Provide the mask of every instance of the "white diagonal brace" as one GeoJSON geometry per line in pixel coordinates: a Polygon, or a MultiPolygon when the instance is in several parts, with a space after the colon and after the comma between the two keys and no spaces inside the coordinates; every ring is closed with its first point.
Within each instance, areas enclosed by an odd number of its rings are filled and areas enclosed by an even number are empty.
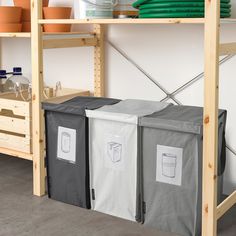
{"type": "Polygon", "coordinates": [[[133,65],[142,73],[153,83],[162,91],[166,94],[166,96],[174,101],[178,104],[180,104],[180,103],[176,98],[172,97],[170,93],[159,83],[147,72],[132,59],[122,50],[115,45],[111,42],[107,40],[107,43],[113,48],[128,61],[133,65]]]}
{"type": "MultiPolygon", "coordinates": [[[[143,69],[135,62],[123,51],[112,43],[113,42],[107,41],[109,45],[113,48],[121,55],[132,64],[142,73],[150,80],[160,89],[166,94],[166,97],[161,100],[161,102],[164,102],[170,99],[171,99],[177,103],[175,104],[182,105],[183,105],[180,101],[175,98],[175,96],[183,91],[198,81],[204,77],[204,72],[201,73],[195,76],[195,77],[184,84],[171,93],[170,93],[163,87],[143,69]]],[[[219,64],[222,65],[233,58],[236,55],[229,55],[220,60],[219,64]]],[[[236,152],[233,148],[228,145],[226,146],[229,151],[236,156],[236,152]]]]}
{"type": "MultiPolygon", "coordinates": [[[[204,77],[204,72],[203,72],[199,74],[195,76],[195,77],[184,84],[182,85],[170,94],[172,98],[174,96],[175,96],[183,91],[189,87],[194,84],[198,81],[204,77]]],[[[221,59],[219,64],[222,65],[226,62],[233,58],[236,55],[229,55],[227,56],[222,59],[221,59]]],[[[160,101],[166,101],[170,98],[167,96],[160,101]]]]}

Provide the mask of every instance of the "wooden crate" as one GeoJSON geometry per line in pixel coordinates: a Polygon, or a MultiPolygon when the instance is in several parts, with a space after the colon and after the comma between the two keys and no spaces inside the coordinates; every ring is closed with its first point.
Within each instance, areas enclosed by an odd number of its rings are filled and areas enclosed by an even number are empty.
{"type": "MultiPolygon", "coordinates": [[[[31,109],[31,101],[24,101],[19,97],[17,99],[14,93],[4,93],[0,95],[0,148],[4,148],[6,149],[13,150],[25,153],[32,153],[32,129],[31,116],[32,118],[31,109]]],[[[69,98],[77,96],[89,96],[89,91],[70,89],[62,89],[58,95],[58,98],[62,100],[62,101],[69,98]]]]}
{"type": "Polygon", "coordinates": [[[5,147],[3,148],[11,149],[28,153],[31,153],[31,102],[25,102],[20,98],[16,98],[15,94],[9,93],[5,94],[1,94],[0,97],[0,147],[5,147]]]}

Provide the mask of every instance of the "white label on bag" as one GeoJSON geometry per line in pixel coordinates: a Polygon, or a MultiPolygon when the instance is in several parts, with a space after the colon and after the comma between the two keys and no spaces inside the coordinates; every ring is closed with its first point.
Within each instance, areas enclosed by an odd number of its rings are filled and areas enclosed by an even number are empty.
{"type": "Polygon", "coordinates": [[[104,163],[106,168],[109,168],[119,170],[123,170],[124,168],[124,138],[121,136],[117,135],[107,134],[105,139],[104,146],[104,153],[105,151],[104,159],[104,163]]]}
{"type": "Polygon", "coordinates": [[[174,185],[181,186],[182,180],[182,168],[183,150],[182,148],[170,147],[169,146],[157,145],[157,151],[156,172],[156,181],[170,184],[174,185]]]}
{"type": "Polygon", "coordinates": [[[76,131],[75,129],[71,129],[59,126],[58,129],[58,133],[57,152],[57,158],[63,160],[67,161],[71,163],[75,163],[76,161],[76,131]]]}

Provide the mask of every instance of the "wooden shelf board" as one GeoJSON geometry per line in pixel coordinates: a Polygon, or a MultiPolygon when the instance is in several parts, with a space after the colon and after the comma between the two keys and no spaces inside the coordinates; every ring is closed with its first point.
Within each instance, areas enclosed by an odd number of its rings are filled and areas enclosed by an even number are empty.
{"type": "MultiPolygon", "coordinates": [[[[90,37],[94,35],[94,33],[92,32],[67,32],[51,33],[45,32],[42,34],[46,37],[58,37],[69,36],[74,37],[85,36],[90,36],[90,37]]],[[[7,38],[29,38],[31,37],[31,33],[28,33],[21,32],[17,33],[0,33],[0,37],[7,38]]]]}
{"type": "Polygon", "coordinates": [[[76,47],[93,47],[97,45],[98,43],[98,42],[97,38],[93,37],[72,38],[70,35],[71,38],[64,38],[66,37],[59,39],[44,39],[43,42],[43,48],[46,49],[67,48],[76,47]]]}
{"type": "MultiPolygon", "coordinates": [[[[68,19],[48,20],[42,20],[44,19],[38,20],[39,24],[52,24],[56,23],[61,24],[204,24],[205,20],[204,18],[165,18],[145,19],[141,19],[135,18],[137,19],[68,19]]],[[[236,23],[236,19],[231,18],[227,18],[225,19],[221,19],[221,24],[228,23],[236,23]]]]}
{"type": "Polygon", "coordinates": [[[95,34],[92,32],[66,32],[64,33],[43,33],[43,39],[45,40],[50,39],[61,40],[66,39],[64,40],[69,39],[84,39],[84,40],[88,39],[95,38],[95,34]]]}
{"type": "MultiPolygon", "coordinates": [[[[80,19],[69,19],[47,20],[42,20],[44,19],[38,20],[39,24],[52,24],[56,23],[61,24],[204,24],[204,18],[165,18],[159,19],[161,18],[151,19],[141,19],[135,18],[137,19],[80,19]]],[[[93,32],[63,32],[61,33],[43,33],[43,35],[48,36],[58,37],[63,36],[73,36],[73,37],[81,35],[93,35],[93,32]]],[[[0,33],[0,37],[5,38],[29,38],[31,37],[31,33],[25,32],[16,32],[18,33],[11,32],[13,33],[0,33]]],[[[221,23],[224,24],[236,24],[236,19],[232,18],[224,18],[226,19],[221,19],[221,23]]]]}
{"type": "Polygon", "coordinates": [[[204,18],[178,18],[148,19],[140,19],[136,18],[134,19],[68,19],[48,20],[42,20],[44,19],[38,20],[39,24],[51,24],[55,23],[62,24],[177,24],[181,23],[192,24],[200,24],[204,23],[204,18]]]}
{"type": "MultiPolygon", "coordinates": [[[[62,24],[204,24],[204,18],[164,18],[162,19],[80,19],[70,19],[66,20],[62,19],[56,20],[39,20],[39,24],[51,24],[55,23],[62,24]]],[[[93,35],[93,33],[91,32],[65,32],[61,33],[42,33],[46,36],[53,36],[55,37],[66,36],[87,35],[93,35]]],[[[11,33],[0,33],[0,37],[5,38],[29,38],[31,37],[31,33],[19,32],[15,33],[13,32],[11,33]]],[[[221,23],[224,24],[236,24],[236,19],[231,18],[227,18],[225,19],[221,19],[221,23]]]]}
{"type": "Polygon", "coordinates": [[[0,153],[3,154],[11,156],[18,158],[19,158],[32,161],[33,159],[33,155],[28,153],[24,153],[22,152],[9,149],[1,147],[0,148],[0,153]]]}
{"type": "Polygon", "coordinates": [[[56,36],[71,35],[94,35],[94,32],[84,32],[86,31],[82,32],[83,31],[79,32],[57,32],[59,33],[51,32],[44,32],[43,35],[52,36],[56,36]]]}
{"type": "Polygon", "coordinates": [[[31,33],[17,32],[18,33],[11,32],[13,33],[0,33],[0,37],[11,38],[29,38],[31,37],[31,33]]]}

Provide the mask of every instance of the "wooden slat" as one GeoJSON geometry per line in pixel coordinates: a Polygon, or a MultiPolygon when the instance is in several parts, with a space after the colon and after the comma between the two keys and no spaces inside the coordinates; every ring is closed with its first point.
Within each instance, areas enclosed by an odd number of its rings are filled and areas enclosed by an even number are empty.
{"type": "MultiPolygon", "coordinates": [[[[0,33],[0,38],[31,38],[31,33],[20,32],[18,33],[0,33]]],[[[65,35],[75,35],[88,34],[92,34],[89,32],[60,32],[56,33],[52,32],[45,32],[44,31],[43,36],[57,36],[59,37],[65,35]]]]}
{"type": "Polygon", "coordinates": [[[28,160],[32,161],[33,159],[33,158],[32,154],[28,153],[20,152],[21,151],[16,151],[14,150],[1,147],[0,148],[0,153],[14,157],[28,160]]]}
{"type": "MultiPolygon", "coordinates": [[[[204,18],[165,18],[159,19],[161,18],[155,19],[139,19],[135,18],[137,19],[77,19],[61,20],[63,19],[55,20],[44,20],[42,19],[38,20],[39,24],[53,24],[57,23],[64,24],[204,24],[204,18]]],[[[221,24],[236,24],[236,19],[234,18],[224,18],[226,19],[221,19],[221,24]]]]}
{"type": "Polygon", "coordinates": [[[73,38],[69,39],[47,39],[43,40],[43,48],[46,49],[64,48],[79,47],[83,47],[96,46],[97,44],[97,39],[95,38],[73,38]]]}
{"type": "Polygon", "coordinates": [[[18,33],[0,33],[0,37],[9,38],[30,38],[31,36],[31,34],[29,33],[20,32],[18,33]]]}
{"type": "Polygon", "coordinates": [[[71,88],[63,88],[60,90],[58,90],[56,96],[59,97],[70,95],[75,96],[89,96],[89,94],[90,94],[88,90],[71,89],[69,89],[71,88]]]}
{"type": "Polygon", "coordinates": [[[90,94],[90,92],[88,91],[80,91],[82,92],[72,93],[65,94],[62,96],[60,96],[45,100],[49,103],[53,103],[56,104],[61,103],[68,100],[78,96],[89,96],[90,94]]]}
{"type": "MultiPolygon", "coordinates": [[[[205,23],[204,18],[165,18],[159,19],[161,18],[151,19],[140,19],[134,18],[136,19],[77,19],[61,20],[63,19],[55,20],[46,20],[42,19],[38,20],[39,24],[53,24],[57,23],[64,24],[203,24],[205,23]]],[[[224,18],[220,20],[221,25],[222,24],[236,24],[236,19],[234,18],[224,18]]]]}
{"type": "Polygon", "coordinates": [[[98,40],[98,44],[97,45],[94,49],[94,96],[100,97],[105,96],[105,74],[104,69],[105,71],[105,64],[104,66],[105,61],[104,56],[105,58],[104,45],[104,35],[105,29],[103,25],[99,25],[98,24],[94,25],[94,31],[97,36],[98,40]]]}
{"type": "Polygon", "coordinates": [[[221,56],[226,55],[232,55],[236,54],[236,43],[224,43],[226,44],[221,44],[220,47],[220,54],[221,56]]]}
{"type": "Polygon", "coordinates": [[[217,219],[220,219],[230,208],[236,204],[236,191],[227,198],[217,207],[217,219]]]}
{"type": "Polygon", "coordinates": [[[37,22],[39,22],[39,24],[85,24],[181,24],[179,23],[188,24],[203,24],[204,22],[204,18],[168,18],[156,19],[158,18],[152,19],[140,19],[134,18],[136,19],[66,19],[46,20],[41,19],[37,22]]]}
{"type": "Polygon", "coordinates": [[[43,113],[41,109],[41,102],[43,98],[43,62],[42,27],[38,24],[37,19],[42,18],[42,0],[31,0],[31,31],[32,29],[31,39],[32,67],[32,103],[33,107],[32,118],[32,132],[33,154],[33,191],[34,195],[41,196],[45,194],[45,174],[44,167],[45,169],[44,148],[44,126],[43,113]]]}
{"type": "Polygon", "coordinates": [[[9,134],[1,133],[0,134],[0,147],[5,148],[11,149],[17,151],[28,153],[31,153],[31,142],[29,138],[21,137],[9,134]]]}
{"type": "Polygon", "coordinates": [[[2,109],[11,110],[14,114],[15,115],[23,116],[28,117],[30,117],[30,110],[31,103],[29,102],[18,101],[16,100],[2,99],[1,96],[3,96],[2,94],[0,97],[0,113],[2,109]]]}
{"type": "Polygon", "coordinates": [[[205,88],[204,95],[204,123],[203,156],[203,191],[202,214],[202,236],[216,236],[217,226],[216,212],[217,202],[217,167],[218,145],[218,115],[219,93],[219,36],[220,14],[220,0],[211,1],[205,0],[205,75],[204,84],[205,88]]]}
{"type": "Polygon", "coordinates": [[[0,93],[0,98],[3,98],[12,100],[24,102],[20,96],[15,96],[17,95],[13,92],[5,92],[1,94],[0,93]]]}
{"type": "Polygon", "coordinates": [[[70,95],[70,96],[72,95],[73,97],[78,96],[89,96],[90,94],[91,93],[87,90],[76,89],[66,88],[59,89],[56,91],[55,89],[51,88],[45,88],[44,91],[45,96],[45,100],[51,99],[53,98],[58,99],[62,99],[66,96],[70,95]]]}
{"type": "Polygon", "coordinates": [[[70,32],[43,32],[43,36],[56,36],[56,37],[68,36],[72,35],[70,36],[83,35],[94,35],[94,33],[93,32],[83,31],[72,31],[70,32]]]}
{"type": "MultiPolygon", "coordinates": [[[[134,18],[136,19],[77,19],[61,20],[63,19],[55,20],[46,20],[42,19],[38,20],[39,24],[53,24],[57,23],[64,24],[203,24],[205,23],[204,18],[165,18],[159,19],[161,18],[149,19],[140,19],[134,18]]],[[[236,19],[234,18],[224,18],[220,20],[221,25],[222,24],[236,24],[236,19]]]]}
{"type": "Polygon", "coordinates": [[[12,132],[20,134],[29,135],[31,134],[30,125],[30,120],[28,119],[21,119],[12,117],[2,116],[0,114],[0,130],[9,131],[7,132],[12,132]]]}

